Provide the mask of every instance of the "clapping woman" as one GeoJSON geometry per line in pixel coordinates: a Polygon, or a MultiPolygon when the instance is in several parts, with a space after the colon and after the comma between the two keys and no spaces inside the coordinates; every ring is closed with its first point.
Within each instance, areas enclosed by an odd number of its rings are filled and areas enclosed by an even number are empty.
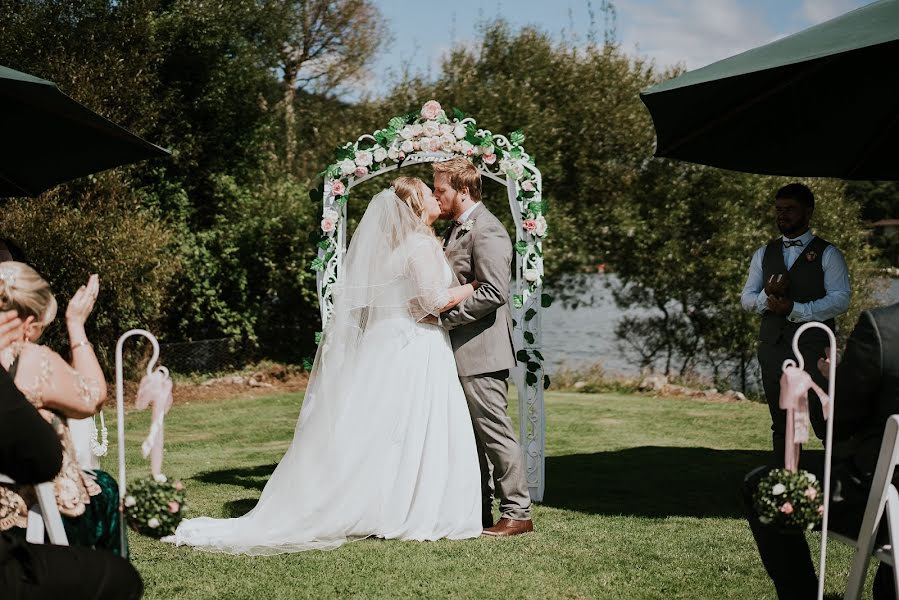
{"type": "MultiPolygon", "coordinates": [[[[34,269],[23,263],[9,261],[0,263],[0,310],[15,310],[23,322],[21,338],[0,354],[0,364],[9,371],[16,385],[56,430],[63,447],[63,467],[54,480],[55,494],[70,544],[107,549],[118,553],[120,549],[117,484],[110,475],[102,471],[85,472],[78,463],[66,418],[78,419],[92,416],[99,410],[106,398],[106,386],[104,376],[85,331],[84,325],[93,308],[100,287],[96,274],[74,294],[66,310],[66,323],[69,335],[72,359],[70,364],[52,350],[37,343],[42,333],[56,315],[57,303],[47,283],[34,269]]],[[[0,531],[27,527],[27,488],[0,487],[0,531]]]]}

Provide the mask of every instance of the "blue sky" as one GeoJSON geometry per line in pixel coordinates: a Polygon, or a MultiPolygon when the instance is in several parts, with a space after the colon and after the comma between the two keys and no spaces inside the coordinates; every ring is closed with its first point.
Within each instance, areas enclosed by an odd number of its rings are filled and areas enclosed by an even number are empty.
{"type": "MultiPolygon", "coordinates": [[[[651,57],[661,64],[682,63],[692,69],[793,33],[869,3],[871,0],[618,0],[613,2],[617,12],[617,37],[625,51],[651,57]]],[[[588,0],[374,0],[386,18],[394,38],[390,47],[374,64],[368,86],[374,92],[385,91],[385,79],[405,65],[418,72],[435,74],[439,72],[440,56],[455,44],[476,40],[476,25],[480,21],[502,15],[515,26],[536,25],[558,37],[574,34],[584,38],[589,30],[588,0]]],[[[598,8],[602,0],[592,0],[593,7],[598,8]]]]}

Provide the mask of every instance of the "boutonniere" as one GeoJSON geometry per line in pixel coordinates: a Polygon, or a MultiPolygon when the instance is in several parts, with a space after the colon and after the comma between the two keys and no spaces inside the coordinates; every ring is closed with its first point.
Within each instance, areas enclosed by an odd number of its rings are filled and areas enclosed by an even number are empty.
{"type": "Polygon", "coordinates": [[[817,256],[817,253],[813,251],[810,251],[805,254],[807,262],[811,262],[815,260],[817,256]]]}
{"type": "Polygon", "coordinates": [[[475,223],[475,219],[468,219],[459,226],[459,230],[456,237],[459,238],[463,235],[468,232],[474,227],[475,223]]]}

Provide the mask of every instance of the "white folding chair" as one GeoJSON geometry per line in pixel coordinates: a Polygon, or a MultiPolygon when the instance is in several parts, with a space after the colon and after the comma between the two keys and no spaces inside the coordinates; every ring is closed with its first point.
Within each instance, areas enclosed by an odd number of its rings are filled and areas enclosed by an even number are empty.
{"type": "MultiPolygon", "coordinates": [[[[45,530],[51,544],[67,546],[68,542],[61,517],[56,502],[53,481],[33,485],[38,504],[29,506],[28,521],[26,532],[26,541],[36,544],[43,544],[45,537],[45,530]]],[[[15,484],[15,481],[5,475],[0,474],[0,483],[7,484],[15,484]]]]}
{"type": "Polygon", "coordinates": [[[881,448],[860,530],[856,539],[829,530],[828,536],[855,548],[844,600],[855,600],[861,597],[869,563],[872,556],[894,568],[894,587],[899,597],[899,581],[895,569],[898,563],[896,546],[899,542],[899,490],[891,483],[899,456],[899,415],[892,415],[887,421],[881,448]],[[887,519],[887,542],[879,545],[876,539],[884,514],[887,519]]]}

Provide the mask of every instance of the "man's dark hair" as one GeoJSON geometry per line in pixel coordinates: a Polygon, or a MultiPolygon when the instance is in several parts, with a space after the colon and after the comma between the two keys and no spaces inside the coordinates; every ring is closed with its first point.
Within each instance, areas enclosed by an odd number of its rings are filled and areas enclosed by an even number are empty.
{"type": "Polygon", "coordinates": [[[800,183],[791,183],[779,189],[775,195],[775,199],[785,198],[795,200],[806,207],[814,209],[815,204],[814,195],[808,187],[800,183]]]}

